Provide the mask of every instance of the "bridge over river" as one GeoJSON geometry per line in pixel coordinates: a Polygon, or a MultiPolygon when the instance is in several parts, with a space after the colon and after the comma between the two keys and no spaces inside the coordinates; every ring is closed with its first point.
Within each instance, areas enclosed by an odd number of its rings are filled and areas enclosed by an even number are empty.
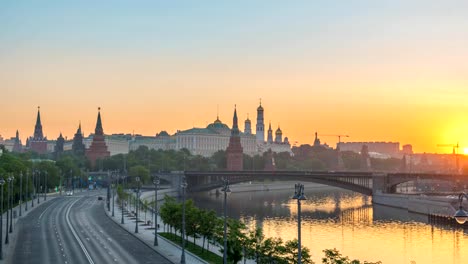
{"type": "Polygon", "coordinates": [[[447,181],[454,185],[463,186],[468,185],[468,175],[454,174],[418,173],[393,173],[371,172],[324,171],[211,171],[207,172],[199,171],[179,171],[181,172],[161,173],[157,173],[160,177],[171,181],[179,186],[184,175],[188,184],[187,191],[192,192],[206,191],[222,187],[222,179],[227,179],[232,184],[254,181],[274,180],[279,181],[287,181],[310,182],[328,185],[354,191],[369,196],[376,192],[387,193],[395,193],[398,185],[408,182],[414,182],[420,180],[428,180],[447,181]]]}

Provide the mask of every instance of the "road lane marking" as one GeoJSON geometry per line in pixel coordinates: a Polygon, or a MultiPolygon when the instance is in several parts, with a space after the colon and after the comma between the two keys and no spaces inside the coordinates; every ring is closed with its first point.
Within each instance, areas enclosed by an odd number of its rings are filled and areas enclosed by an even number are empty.
{"type": "Polygon", "coordinates": [[[41,214],[39,217],[39,219],[41,219],[45,212],[50,208],[53,203],[51,203],[41,214]]]}
{"type": "Polygon", "coordinates": [[[66,215],[66,220],[68,225],[72,232],[72,233],[79,244],[90,264],[94,264],[94,262],[88,252],[84,246],[82,242],[76,233],[73,227],[70,222],[69,217],[70,210],[73,205],[80,200],[78,198],[76,201],[71,204],[68,208],[66,215]]]}

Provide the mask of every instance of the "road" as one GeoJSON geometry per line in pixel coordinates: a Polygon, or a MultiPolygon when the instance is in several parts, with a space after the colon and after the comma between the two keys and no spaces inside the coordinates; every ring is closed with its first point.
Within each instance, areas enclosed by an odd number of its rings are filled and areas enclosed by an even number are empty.
{"type": "Polygon", "coordinates": [[[12,256],[11,263],[64,263],[68,264],[77,263],[81,264],[122,263],[156,263],[160,264],[172,263],[145,244],[121,228],[104,214],[104,200],[98,200],[98,195],[105,197],[105,192],[90,191],[77,194],[73,196],[64,196],[56,198],[38,208],[19,221],[17,226],[18,234],[14,251],[12,256]]]}

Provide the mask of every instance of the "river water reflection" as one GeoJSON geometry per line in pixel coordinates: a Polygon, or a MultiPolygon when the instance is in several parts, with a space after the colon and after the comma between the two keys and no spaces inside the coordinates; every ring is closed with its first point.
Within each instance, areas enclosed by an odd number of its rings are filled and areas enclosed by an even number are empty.
{"type": "MultiPolygon", "coordinates": [[[[302,243],[311,250],[312,257],[315,263],[321,263],[324,249],[336,248],[344,255],[354,259],[373,261],[381,261],[385,264],[402,263],[433,264],[455,264],[468,263],[468,232],[460,229],[455,229],[433,226],[427,223],[427,217],[402,210],[384,206],[373,205],[371,197],[348,191],[322,185],[306,184],[305,191],[308,200],[302,202],[302,243]]],[[[263,228],[266,237],[280,237],[285,241],[297,238],[297,202],[290,199],[294,191],[294,183],[286,183],[291,185],[291,190],[251,191],[247,192],[233,191],[228,198],[228,216],[234,218],[243,220],[251,228],[257,225],[263,228]]],[[[222,216],[222,209],[223,195],[217,196],[213,194],[205,193],[190,194],[199,208],[212,209],[222,216]]],[[[237,189],[234,185],[233,190],[237,189]]]]}

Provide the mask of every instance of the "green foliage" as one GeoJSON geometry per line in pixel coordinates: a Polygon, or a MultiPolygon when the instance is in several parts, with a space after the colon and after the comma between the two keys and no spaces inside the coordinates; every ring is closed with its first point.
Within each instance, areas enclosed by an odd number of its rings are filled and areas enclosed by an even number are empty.
{"type": "Polygon", "coordinates": [[[130,167],[129,172],[129,176],[133,178],[134,179],[137,177],[141,178],[140,179],[141,184],[149,183],[151,181],[148,168],[145,167],[141,165],[138,165],[130,167]]]}
{"type": "Polygon", "coordinates": [[[381,262],[380,261],[376,262],[368,262],[366,261],[362,262],[358,260],[351,260],[347,257],[342,256],[340,252],[336,249],[327,249],[322,251],[326,254],[324,258],[322,258],[322,263],[325,264],[381,264],[381,262]]]}

